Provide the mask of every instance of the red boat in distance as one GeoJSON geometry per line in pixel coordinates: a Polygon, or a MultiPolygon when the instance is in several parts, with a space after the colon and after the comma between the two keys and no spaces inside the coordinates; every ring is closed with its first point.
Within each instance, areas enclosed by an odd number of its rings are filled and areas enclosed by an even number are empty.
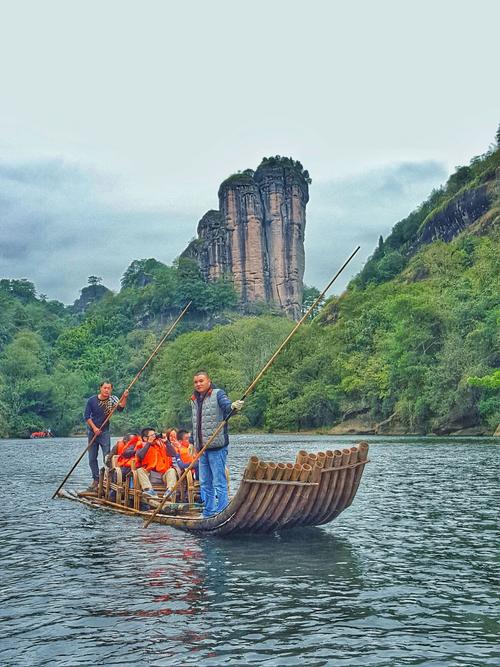
{"type": "Polygon", "coordinates": [[[48,438],[53,437],[53,434],[50,428],[46,431],[42,431],[32,432],[30,436],[31,439],[40,438],[48,438]]]}

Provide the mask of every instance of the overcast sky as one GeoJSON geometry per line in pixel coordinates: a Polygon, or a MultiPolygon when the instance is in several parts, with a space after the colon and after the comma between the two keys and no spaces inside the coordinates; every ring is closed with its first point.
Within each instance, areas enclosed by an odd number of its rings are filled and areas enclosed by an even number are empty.
{"type": "Polygon", "coordinates": [[[278,154],[299,158],[312,176],[306,234],[306,283],[322,287],[357,243],[363,247],[350,273],[357,272],[381,235],[385,235],[459,165],[489,148],[500,121],[500,88],[498,81],[500,6],[499,1],[396,0],[337,1],[255,0],[251,3],[223,0],[146,1],[0,0],[0,277],[27,278],[51,298],[72,302],[90,274],[102,276],[105,284],[116,290],[122,273],[133,259],[152,256],[169,264],[194,236],[197,223],[207,209],[217,207],[217,186],[231,172],[257,166],[263,156],[278,154]]]}

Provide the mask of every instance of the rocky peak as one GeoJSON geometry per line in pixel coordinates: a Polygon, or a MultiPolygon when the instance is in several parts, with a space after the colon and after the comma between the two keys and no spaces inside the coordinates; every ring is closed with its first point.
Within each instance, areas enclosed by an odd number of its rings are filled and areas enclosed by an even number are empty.
{"type": "Polygon", "coordinates": [[[110,289],[100,284],[95,284],[93,285],[89,285],[81,289],[80,297],[74,301],[72,308],[73,313],[84,313],[93,304],[99,301],[107,295],[112,293],[110,289]]]}
{"type": "Polygon", "coordinates": [[[309,196],[308,191],[309,175],[298,161],[279,157],[265,158],[255,172],[249,169],[231,176],[222,183],[219,189],[219,211],[209,210],[198,223],[198,237],[191,243],[183,254],[197,260],[206,280],[214,280],[224,274],[231,273],[243,307],[255,302],[265,302],[276,306],[294,318],[299,318],[303,292],[305,211],[309,196]]]}

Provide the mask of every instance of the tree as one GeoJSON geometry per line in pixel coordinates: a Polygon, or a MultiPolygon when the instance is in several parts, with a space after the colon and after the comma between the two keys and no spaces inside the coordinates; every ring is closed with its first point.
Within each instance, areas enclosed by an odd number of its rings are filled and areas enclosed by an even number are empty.
{"type": "Polygon", "coordinates": [[[467,383],[471,386],[482,388],[488,390],[496,391],[500,390],[500,370],[496,369],[490,374],[482,377],[472,376],[467,379],[467,383]]]}
{"type": "Polygon", "coordinates": [[[88,284],[91,286],[96,286],[102,283],[102,277],[94,276],[96,275],[92,275],[88,277],[88,284]]]}
{"type": "Polygon", "coordinates": [[[163,269],[167,268],[165,265],[154,258],[149,258],[147,259],[135,260],[131,263],[122,276],[121,283],[123,289],[134,287],[144,287],[154,281],[156,274],[163,269]]]}
{"type": "Polygon", "coordinates": [[[4,279],[0,280],[0,288],[1,290],[10,294],[24,303],[36,300],[36,290],[34,284],[26,279],[23,279],[18,280],[14,279],[12,280],[4,279]]]}
{"type": "MultiPolygon", "coordinates": [[[[312,305],[317,298],[319,297],[320,293],[316,287],[304,285],[302,302],[301,309],[301,314],[304,315],[312,305]]],[[[315,317],[321,309],[324,302],[324,297],[315,307],[310,315],[311,319],[315,317]]]]}

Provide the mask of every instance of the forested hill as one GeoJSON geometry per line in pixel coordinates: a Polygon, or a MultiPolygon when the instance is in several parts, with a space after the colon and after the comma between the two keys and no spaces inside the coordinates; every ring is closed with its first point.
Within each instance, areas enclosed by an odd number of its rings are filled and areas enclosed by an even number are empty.
{"type": "MultiPolygon", "coordinates": [[[[318,429],[337,432],[418,433],[492,433],[500,421],[500,304],[500,151],[497,147],[460,168],[411,215],[397,223],[341,297],[330,299],[316,318],[305,326],[257,387],[241,415],[234,419],[233,428],[276,430],[318,429]]],[[[253,315],[242,316],[237,309],[237,297],[228,277],[211,284],[204,283],[195,262],[181,260],[170,267],[151,259],[135,261],[124,273],[121,292],[112,294],[93,276],[72,308],[37,295],[29,280],[0,280],[0,437],[22,436],[49,427],[59,436],[83,430],[82,414],[85,398],[95,392],[99,380],[111,377],[118,393],[123,390],[153,348],[158,337],[188,299],[193,299],[192,312],[132,392],[128,412],[114,418],[115,433],[151,424],[159,427],[187,424],[192,372],[202,367],[210,370],[215,381],[237,398],[291,328],[293,323],[261,304],[255,304],[253,315]]],[[[314,290],[308,289],[305,297],[311,300],[314,290]]]]}

